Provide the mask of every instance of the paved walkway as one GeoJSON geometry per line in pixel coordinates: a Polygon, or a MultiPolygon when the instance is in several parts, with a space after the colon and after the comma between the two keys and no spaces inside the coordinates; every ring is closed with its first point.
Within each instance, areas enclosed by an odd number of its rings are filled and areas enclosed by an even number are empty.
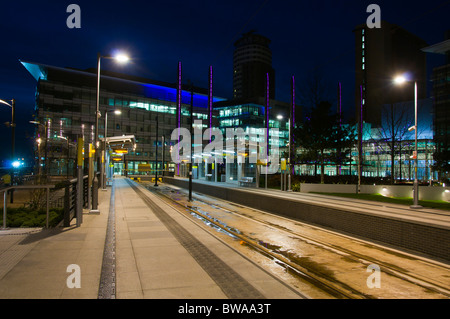
{"type": "Polygon", "coordinates": [[[213,299],[277,298],[290,299],[305,297],[293,290],[179,213],[142,187],[124,178],[117,178],[113,188],[99,192],[99,214],[84,213],[81,227],[72,226],[67,228],[45,230],[31,229],[26,233],[22,230],[0,230],[0,299],[15,298],[49,298],[53,299],[66,298],[99,298],[99,293],[104,298],[194,299],[198,298],[213,299]],[[100,293],[105,285],[110,296],[100,293]]]}

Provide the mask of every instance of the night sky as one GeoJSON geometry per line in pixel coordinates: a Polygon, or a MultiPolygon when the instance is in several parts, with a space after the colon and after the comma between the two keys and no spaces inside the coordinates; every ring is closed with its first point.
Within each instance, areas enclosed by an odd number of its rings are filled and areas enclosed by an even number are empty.
{"type": "MultiPolygon", "coordinates": [[[[132,63],[119,66],[109,60],[103,60],[101,68],[157,80],[176,83],[178,60],[183,62],[183,81],[192,80],[196,86],[207,87],[208,67],[214,65],[214,95],[228,98],[232,96],[232,66],[234,43],[243,33],[252,30],[271,39],[271,48],[273,55],[273,66],[276,72],[276,99],[289,102],[290,76],[295,74],[298,92],[302,83],[314,67],[318,68],[330,84],[331,100],[336,98],[336,89],[338,82],[342,82],[344,110],[348,111],[347,116],[353,116],[354,78],[354,35],[352,31],[356,25],[364,23],[369,15],[366,11],[368,4],[375,3],[381,7],[381,19],[400,26],[422,38],[430,45],[444,40],[444,31],[450,28],[450,1],[438,0],[416,1],[362,1],[358,0],[336,1],[239,0],[217,1],[212,0],[118,1],[41,1],[2,1],[0,8],[1,15],[0,24],[1,45],[0,56],[0,99],[16,99],[17,114],[16,143],[16,155],[30,155],[27,151],[32,142],[34,127],[28,123],[34,111],[35,81],[18,60],[83,69],[96,67],[97,51],[105,55],[118,48],[126,51],[132,59],[132,63]],[[65,10],[70,3],[78,4],[81,9],[81,29],[70,29],[65,25],[69,14],[65,10]]],[[[11,120],[10,108],[0,103],[0,132],[2,147],[1,159],[10,155],[10,130],[3,123],[11,120]]],[[[428,66],[430,70],[444,61],[442,56],[428,56],[428,66]]]]}

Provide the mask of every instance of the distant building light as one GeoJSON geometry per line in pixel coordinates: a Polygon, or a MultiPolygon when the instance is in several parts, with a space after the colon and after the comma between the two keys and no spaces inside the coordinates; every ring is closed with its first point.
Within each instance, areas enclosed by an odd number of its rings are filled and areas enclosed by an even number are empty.
{"type": "Polygon", "coordinates": [[[12,164],[12,166],[15,168],[19,168],[17,167],[21,166],[22,163],[18,161],[14,161],[12,164]]]}

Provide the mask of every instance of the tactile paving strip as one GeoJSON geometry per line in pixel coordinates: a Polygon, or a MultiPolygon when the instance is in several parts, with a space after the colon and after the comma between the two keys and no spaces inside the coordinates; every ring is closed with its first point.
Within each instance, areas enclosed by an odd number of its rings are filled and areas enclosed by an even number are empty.
{"type": "Polygon", "coordinates": [[[111,195],[109,212],[107,224],[107,228],[101,273],[99,289],[98,294],[98,299],[115,299],[116,295],[116,288],[115,281],[116,277],[115,270],[116,263],[115,252],[115,245],[116,241],[115,234],[115,211],[114,207],[115,203],[115,188],[114,181],[111,190],[111,195]]]}
{"type": "Polygon", "coordinates": [[[182,245],[193,257],[198,263],[218,285],[229,299],[264,299],[265,297],[255,288],[197,239],[150,199],[137,187],[132,182],[127,179],[127,181],[145,203],[169,230],[182,245]]]}

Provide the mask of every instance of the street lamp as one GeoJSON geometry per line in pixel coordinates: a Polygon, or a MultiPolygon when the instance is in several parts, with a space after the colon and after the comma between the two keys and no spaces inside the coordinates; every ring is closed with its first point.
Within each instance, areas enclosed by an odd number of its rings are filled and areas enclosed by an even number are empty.
{"type": "MultiPolygon", "coordinates": [[[[289,129],[288,130],[289,137],[288,142],[288,161],[287,165],[288,171],[288,184],[287,191],[291,191],[291,165],[290,167],[291,161],[291,117],[289,117],[288,120],[289,129]]],[[[284,117],[282,115],[278,115],[276,119],[280,120],[284,117]]]]}
{"type": "MultiPolygon", "coordinates": [[[[415,149],[413,157],[415,161],[414,162],[415,177],[414,181],[413,190],[413,205],[409,207],[414,209],[423,208],[418,203],[418,195],[419,191],[418,180],[418,141],[417,143],[418,137],[418,119],[417,112],[418,108],[417,87],[417,81],[414,81],[414,98],[415,120],[415,124],[408,129],[408,131],[415,130],[415,149]]],[[[409,80],[403,75],[399,75],[394,80],[394,84],[401,85],[409,80]]]]}
{"type": "MultiPolygon", "coordinates": [[[[37,121],[29,121],[29,123],[42,126],[44,129],[45,141],[44,152],[44,156],[45,174],[45,179],[49,178],[48,177],[48,167],[47,152],[48,140],[47,125],[47,121],[45,122],[46,124],[43,124],[37,121]]],[[[40,157],[38,162],[39,164],[39,171],[40,169],[40,157]]],[[[40,155],[40,150],[39,151],[39,157],[40,155]]],[[[40,148],[40,144],[39,147],[40,148]]]]}
{"type": "MultiPolygon", "coordinates": [[[[123,54],[118,54],[114,56],[109,55],[103,56],[99,53],[97,55],[97,80],[96,109],[95,120],[96,118],[95,133],[95,146],[94,146],[97,151],[98,147],[98,119],[99,119],[101,115],[99,110],[100,90],[100,82],[101,58],[108,59],[115,59],[117,62],[122,63],[129,61],[129,57],[123,54]]],[[[99,157],[99,152],[96,152],[97,162],[97,169],[98,171],[99,157]]],[[[104,170],[101,170],[101,175],[103,171],[104,170]]],[[[102,175],[101,182],[103,178],[103,176],[102,175]]],[[[97,208],[92,208],[95,209],[97,208]]]]}
{"type": "MultiPolygon", "coordinates": [[[[120,110],[107,110],[105,112],[104,134],[104,141],[103,146],[104,158],[106,158],[106,147],[107,129],[107,121],[108,113],[113,113],[120,116],[121,112],[120,110]]],[[[107,165],[103,164],[101,175],[102,175],[102,190],[106,190],[106,166],[107,165]]]]}
{"type": "Polygon", "coordinates": [[[10,107],[11,107],[11,121],[10,125],[11,129],[12,146],[11,144],[12,149],[11,156],[11,160],[14,161],[15,153],[15,125],[16,127],[15,120],[15,99],[10,100],[11,102],[11,104],[7,102],[4,100],[0,99],[0,103],[4,104],[10,107]]]}
{"type": "MultiPolygon", "coordinates": [[[[11,100],[11,104],[7,102],[4,100],[0,99],[0,103],[7,105],[7,106],[11,107],[11,121],[10,125],[11,129],[11,161],[14,162],[15,152],[15,125],[16,127],[15,120],[15,99],[9,100],[10,102],[11,100]]],[[[11,185],[13,185],[14,181],[14,169],[12,169],[11,178],[11,185]]],[[[10,202],[13,203],[13,190],[11,190],[10,194],[10,202]]]]}

